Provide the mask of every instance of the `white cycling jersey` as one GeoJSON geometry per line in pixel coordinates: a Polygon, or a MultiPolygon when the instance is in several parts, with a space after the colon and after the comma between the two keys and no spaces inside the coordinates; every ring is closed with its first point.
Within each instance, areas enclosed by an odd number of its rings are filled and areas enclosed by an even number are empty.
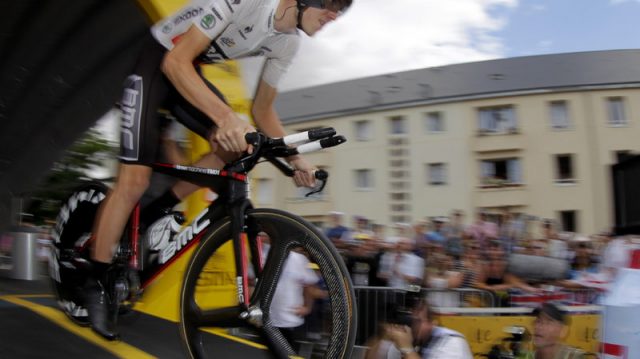
{"type": "Polygon", "coordinates": [[[290,33],[281,33],[274,29],[274,15],[280,0],[192,0],[190,4],[152,26],[151,31],[156,40],[168,49],[173,48],[175,41],[194,24],[201,31],[211,39],[211,44],[207,50],[202,53],[199,59],[205,63],[221,62],[227,59],[235,59],[254,56],[263,56],[267,58],[262,78],[271,86],[276,88],[281,78],[290,65],[299,45],[299,39],[297,31],[290,33]]]}

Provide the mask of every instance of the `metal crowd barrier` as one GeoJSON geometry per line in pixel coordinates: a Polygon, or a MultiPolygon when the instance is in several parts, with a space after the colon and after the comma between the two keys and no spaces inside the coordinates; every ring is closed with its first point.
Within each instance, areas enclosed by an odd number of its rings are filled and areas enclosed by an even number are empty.
{"type": "Polygon", "coordinates": [[[395,288],[381,287],[355,286],[355,293],[358,311],[358,330],[356,338],[356,345],[364,345],[368,339],[378,333],[380,323],[393,319],[398,309],[410,309],[418,298],[427,298],[433,307],[495,307],[497,302],[493,292],[472,288],[444,289],[418,289],[417,291],[403,290],[395,288]]]}
{"type": "Polygon", "coordinates": [[[604,292],[602,289],[592,288],[582,288],[574,289],[556,288],[558,289],[533,294],[515,290],[509,291],[509,303],[511,307],[538,307],[541,303],[550,301],[560,304],[570,306],[578,306],[599,304],[601,298],[604,292]]]}

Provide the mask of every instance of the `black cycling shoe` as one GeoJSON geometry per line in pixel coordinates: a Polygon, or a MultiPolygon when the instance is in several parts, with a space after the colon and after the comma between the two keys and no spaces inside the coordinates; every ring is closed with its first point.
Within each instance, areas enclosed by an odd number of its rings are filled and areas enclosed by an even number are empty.
{"type": "Polygon", "coordinates": [[[119,335],[117,332],[115,322],[110,319],[109,303],[107,294],[101,282],[94,279],[89,279],[85,289],[86,301],[86,305],[92,330],[104,338],[111,341],[119,339],[119,335]]]}

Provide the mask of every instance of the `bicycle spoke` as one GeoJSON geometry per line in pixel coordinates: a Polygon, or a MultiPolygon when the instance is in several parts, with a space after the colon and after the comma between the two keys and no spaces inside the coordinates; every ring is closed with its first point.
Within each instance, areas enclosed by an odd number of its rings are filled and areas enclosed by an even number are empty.
{"type": "Polygon", "coordinates": [[[268,346],[276,357],[285,359],[287,358],[291,358],[291,356],[296,354],[291,345],[282,334],[280,330],[270,325],[267,325],[262,328],[262,336],[266,341],[268,346]]]}
{"type": "Polygon", "coordinates": [[[284,263],[290,250],[295,245],[291,242],[272,240],[272,244],[263,269],[262,274],[256,284],[256,287],[250,301],[251,305],[259,305],[264,312],[268,312],[272,299],[276,289],[276,285],[284,267],[284,263]]]}

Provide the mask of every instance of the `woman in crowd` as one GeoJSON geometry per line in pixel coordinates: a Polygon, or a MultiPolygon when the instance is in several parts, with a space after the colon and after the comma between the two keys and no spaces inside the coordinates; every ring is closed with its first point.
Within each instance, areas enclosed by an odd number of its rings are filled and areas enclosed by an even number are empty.
{"type": "Polygon", "coordinates": [[[513,289],[519,289],[526,292],[535,293],[539,292],[539,289],[531,286],[513,274],[508,272],[508,259],[504,250],[500,242],[495,239],[489,242],[486,254],[487,261],[483,265],[478,277],[476,288],[487,290],[494,292],[499,299],[499,306],[505,307],[509,305],[509,295],[508,290],[513,289]]]}

